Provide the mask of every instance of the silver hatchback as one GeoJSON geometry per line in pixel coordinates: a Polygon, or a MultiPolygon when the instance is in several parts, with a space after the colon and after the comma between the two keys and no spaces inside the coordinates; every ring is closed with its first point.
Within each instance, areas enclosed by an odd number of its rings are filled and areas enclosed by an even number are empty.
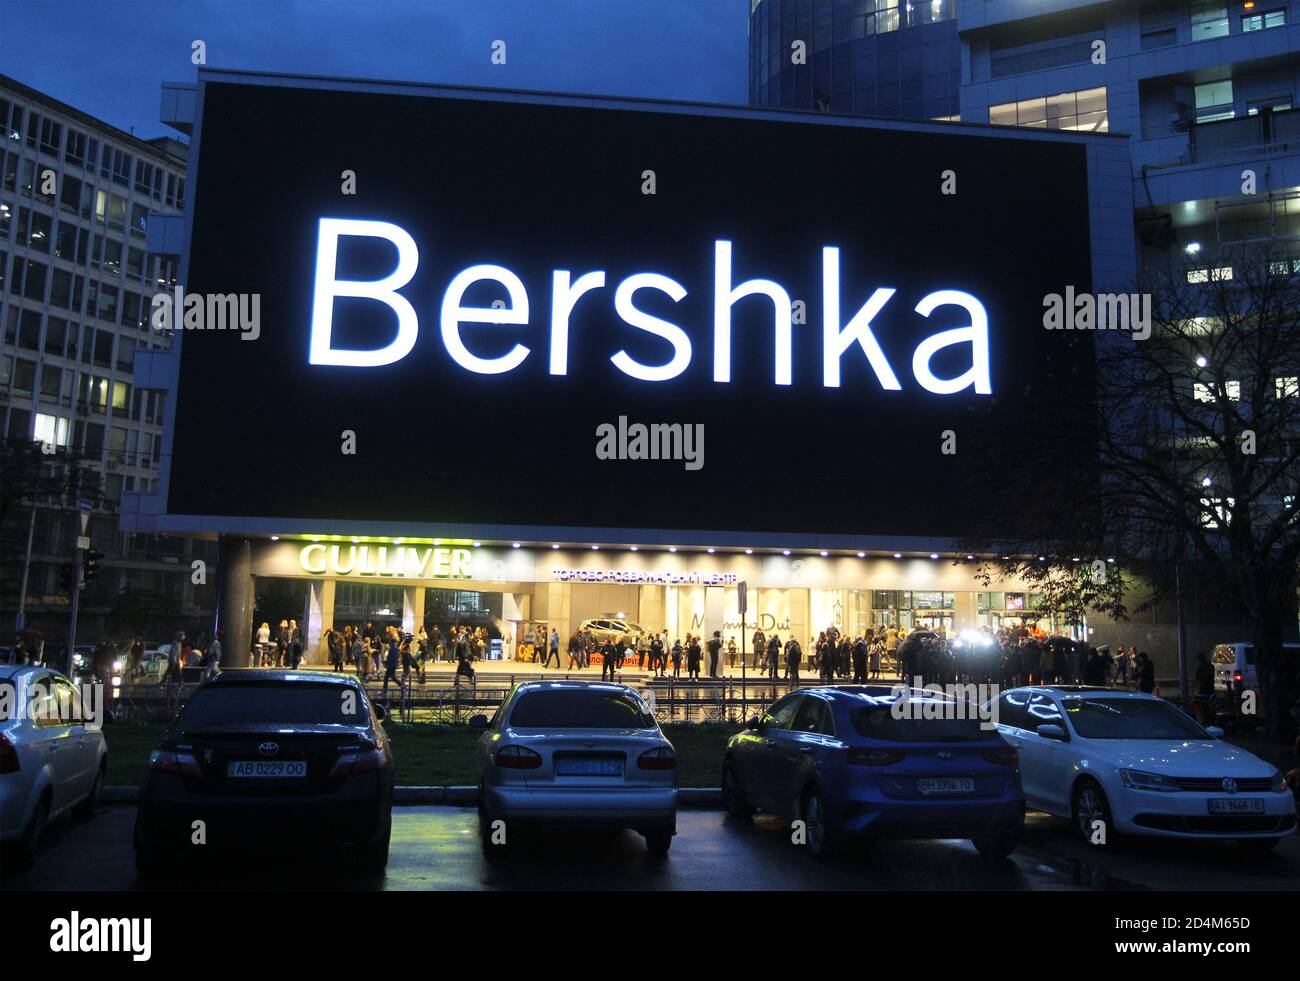
{"type": "Polygon", "coordinates": [[[519,683],[508,695],[492,719],[476,715],[469,723],[485,730],[476,747],[480,821],[484,848],[490,852],[518,827],[633,829],[643,835],[651,854],[666,855],[675,832],[677,803],[677,759],[671,743],[666,739],[645,702],[634,689],[619,684],[573,681],[519,683]]]}

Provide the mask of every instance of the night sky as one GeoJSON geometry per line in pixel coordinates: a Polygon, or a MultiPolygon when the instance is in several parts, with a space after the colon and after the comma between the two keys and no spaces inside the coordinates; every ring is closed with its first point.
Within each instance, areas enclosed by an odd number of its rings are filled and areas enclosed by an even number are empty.
{"type": "Polygon", "coordinates": [[[0,72],[143,138],[174,133],[158,122],[161,81],[193,81],[196,70],[189,60],[193,40],[205,40],[209,67],[733,103],[747,102],[747,0],[279,0],[0,0],[0,72]],[[507,43],[507,64],[491,65],[491,44],[499,38],[507,43]]]}

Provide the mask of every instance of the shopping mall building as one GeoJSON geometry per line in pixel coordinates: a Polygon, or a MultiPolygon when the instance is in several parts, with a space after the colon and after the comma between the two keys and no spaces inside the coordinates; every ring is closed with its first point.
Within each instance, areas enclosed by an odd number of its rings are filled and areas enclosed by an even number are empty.
{"type": "MultiPolygon", "coordinates": [[[[186,212],[149,230],[181,252],[187,321],[167,350],[137,356],[136,384],[169,391],[160,492],[125,496],[123,528],[220,539],[219,612],[228,662],[242,664],[258,621],[278,618],[266,595],[291,596],[316,661],[324,630],[349,624],[487,625],[507,658],[542,627],[566,636],[585,621],[620,618],[670,636],[791,632],[806,643],[832,623],[850,634],[881,624],[959,630],[1021,622],[1036,601],[1023,582],[980,582],[977,558],[956,551],[977,516],[1016,505],[974,497],[970,480],[991,442],[1011,439],[1037,399],[1090,399],[1091,341],[1042,329],[1043,296],[1066,288],[1120,291],[1136,269],[1127,138],[1106,134],[817,115],[813,113],[202,70],[196,86],[165,89],[165,116],[192,136],[186,212]],[[697,456],[638,452],[627,420],[698,433],[697,456]],[[211,324],[212,296],[258,298],[252,319],[211,324]]],[[[1152,613],[1150,623],[1088,624],[1097,642],[1155,644],[1170,637],[1171,622],[1152,613]]]]}

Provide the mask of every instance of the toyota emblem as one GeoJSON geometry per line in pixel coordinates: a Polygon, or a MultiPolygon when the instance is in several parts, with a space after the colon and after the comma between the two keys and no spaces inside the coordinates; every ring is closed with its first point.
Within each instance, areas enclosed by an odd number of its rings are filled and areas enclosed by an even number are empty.
{"type": "Polygon", "coordinates": [[[268,741],[259,745],[259,753],[263,756],[272,756],[277,755],[279,751],[279,747],[277,743],[268,741]]]}
{"type": "Polygon", "coordinates": [[[1223,779],[1222,786],[1224,791],[1229,794],[1235,794],[1238,789],[1238,785],[1235,779],[1229,777],[1223,779]]]}

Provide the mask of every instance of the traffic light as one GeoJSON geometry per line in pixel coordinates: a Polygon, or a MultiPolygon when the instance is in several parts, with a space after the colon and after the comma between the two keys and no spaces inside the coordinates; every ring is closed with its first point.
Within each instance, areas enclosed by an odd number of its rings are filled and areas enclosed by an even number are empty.
{"type": "Polygon", "coordinates": [[[73,589],[74,569],[73,565],[69,563],[65,563],[59,567],[59,587],[62,595],[70,595],[73,589]]]}
{"type": "Polygon", "coordinates": [[[103,553],[91,549],[85,551],[83,558],[83,569],[82,582],[88,584],[93,581],[97,576],[99,572],[99,560],[103,558],[103,553]]]}

